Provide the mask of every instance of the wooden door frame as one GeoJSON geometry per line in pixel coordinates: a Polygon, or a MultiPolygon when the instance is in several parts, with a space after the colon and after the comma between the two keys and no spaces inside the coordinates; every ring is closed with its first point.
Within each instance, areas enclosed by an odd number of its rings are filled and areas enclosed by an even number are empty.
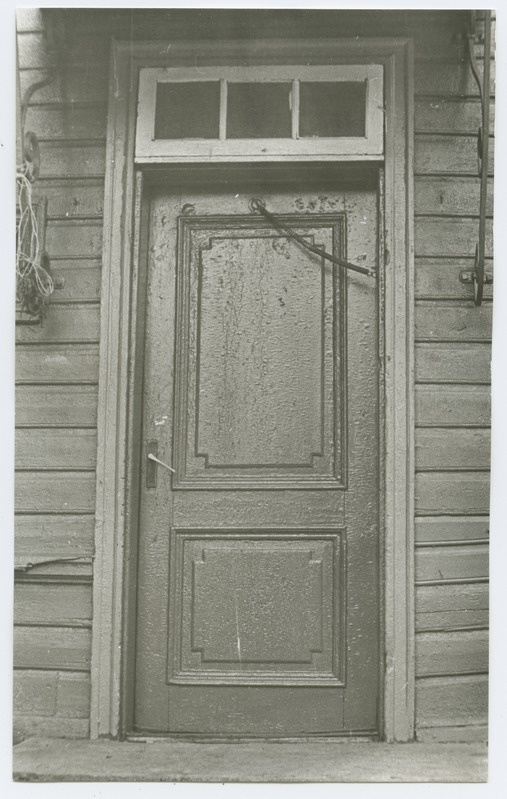
{"type": "Polygon", "coordinates": [[[382,605],[383,649],[383,706],[382,737],[389,742],[413,740],[415,695],[414,664],[414,475],[413,192],[413,51],[410,39],[318,40],[195,42],[112,42],[108,119],[101,300],[95,550],[93,596],[91,738],[124,736],[129,712],[129,665],[132,655],[133,592],[129,590],[135,570],[131,534],[136,518],[136,475],[135,435],[137,290],[142,178],[134,169],[134,154],[138,75],[142,66],[203,63],[216,64],[234,63],[247,52],[254,63],[382,63],[385,70],[385,119],[384,206],[381,211],[384,264],[379,290],[380,303],[381,407],[381,487],[380,515],[383,542],[382,561],[384,588],[382,605]]]}

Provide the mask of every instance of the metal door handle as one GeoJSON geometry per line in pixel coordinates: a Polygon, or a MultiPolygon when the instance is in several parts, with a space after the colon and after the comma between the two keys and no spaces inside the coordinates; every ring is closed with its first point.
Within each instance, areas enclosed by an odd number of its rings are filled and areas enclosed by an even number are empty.
{"type": "Polygon", "coordinates": [[[148,455],[148,459],[164,467],[174,474],[176,473],[176,470],[156,457],[153,453],[149,453],[148,455]]]}
{"type": "Polygon", "coordinates": [[[175,474],[176,470],[158,458],[158,441],[151,441],[147,443],[146,452],[148,462],[146,468],[146,489],[152,489],[157,487],[157,465],[162,466],[173,474],[175,474]]]}

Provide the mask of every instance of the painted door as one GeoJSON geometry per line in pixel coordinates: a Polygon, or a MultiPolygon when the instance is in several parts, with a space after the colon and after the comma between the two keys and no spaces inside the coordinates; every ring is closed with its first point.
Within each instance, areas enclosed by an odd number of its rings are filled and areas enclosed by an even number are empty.
{"type": "Polygon", "coordinates": [[[305,249],[248,207],[252,196],[261,194],[267,208],[313,244],[354,262],[377,265],[377,195],[372,189],[284,185],[254,185],[230,180],[221,187],[160,187],[151,190],[146,265],[146,301],[143,400],[143,460],[140,507],[134,727],[138,732],[280,737],[375,733],[379,723],[378,341],[377,284],[370,277],[344,271],[305,249]],[[175,472],[146,459],[149,450],[175,472]]]}

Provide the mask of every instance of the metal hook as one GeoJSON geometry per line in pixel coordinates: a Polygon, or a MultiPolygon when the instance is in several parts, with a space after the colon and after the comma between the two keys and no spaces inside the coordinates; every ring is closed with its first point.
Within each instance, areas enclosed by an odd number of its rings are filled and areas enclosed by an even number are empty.
{"type": "Polygon", "coordinates": [[[261,208],[265,209],[266,205],[264,199],[261,197],[252,197],[249,203],[249,207],[252,212],[259,212],[261,208]]]}

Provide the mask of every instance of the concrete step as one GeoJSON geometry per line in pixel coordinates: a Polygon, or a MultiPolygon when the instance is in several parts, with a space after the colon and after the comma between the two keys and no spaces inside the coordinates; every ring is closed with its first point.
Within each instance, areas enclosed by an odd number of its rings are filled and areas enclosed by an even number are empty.
{"type": "Polygon", "coordinates": [[[487,781],[487,751],[485,745],[477,743],[452,744],[432,743],[388,744],[383,743],[317,742],[278,743],[262,741],[243,743],[200,743],[173,740],[129,742],[49,739],[30,738],[14,747],[14,780],[25,782],[117,782],[263,783],[267,782],[296,783],[449,782],[454,783],[483,782],[487,781]]]}

